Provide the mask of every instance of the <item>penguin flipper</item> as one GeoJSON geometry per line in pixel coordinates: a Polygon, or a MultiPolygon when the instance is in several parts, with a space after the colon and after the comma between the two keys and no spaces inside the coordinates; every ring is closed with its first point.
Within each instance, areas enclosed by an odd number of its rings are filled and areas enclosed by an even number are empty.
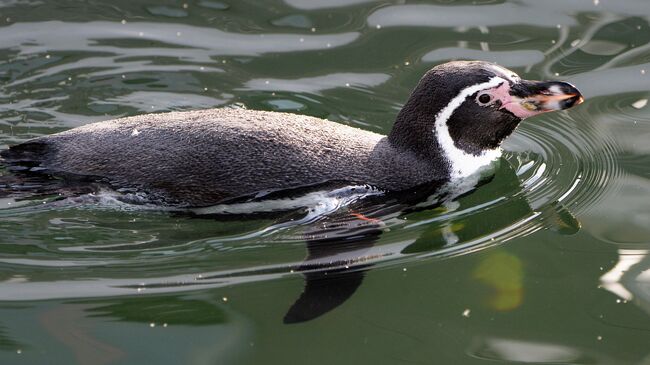
{"type": "Polygon", "coordinates": [[[305,286],[303,292],[290,308],[283,319],[285,324],[300,323],[314,319],[338,307],[350,298],[362,283],[366,270],[372,265],[353,265],[364,257],[365,251],[373,246],[379,238],[382,232],[381,225],[364,217],[360,219],[356,213],[352,215],[326,222],[322,226],[307,235],[313,239],[307,241],[308,256],[297,271],[302,271],[305,279],[305,286]]]}
{"type": "Polygon", "coordinates": [[[337,272],[320,272],[304,274],[306,283],[304,290],[300,296],[290,308],[284,317],[283,323],[287,324],[292,324],[304,322],[314,319],[334,309],[342,304],[353,295],[362,282],[364,277],[364,271],[348,271],[345,270],[337,272]]]}

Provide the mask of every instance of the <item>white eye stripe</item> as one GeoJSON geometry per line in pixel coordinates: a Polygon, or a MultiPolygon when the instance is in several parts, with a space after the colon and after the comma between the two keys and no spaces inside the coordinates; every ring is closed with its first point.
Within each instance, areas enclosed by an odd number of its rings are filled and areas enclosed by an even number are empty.
{"type": "Polygon", "coordinates": [[[470,86],[460,91],[436,116],[434,133],[436,134],[437,140],[451,166],[451,177],[456,178],[470,175],[482,166],[487,164],[499,156],[501,152],[499,148],[492,150],[484,151],[479,155],[474,155],[457,148],[449,132],[447,122],[455,110],[470,96],[483,90],[497,87],[507,81],[500,77],[493,77],[487,82],[470,86]]]}

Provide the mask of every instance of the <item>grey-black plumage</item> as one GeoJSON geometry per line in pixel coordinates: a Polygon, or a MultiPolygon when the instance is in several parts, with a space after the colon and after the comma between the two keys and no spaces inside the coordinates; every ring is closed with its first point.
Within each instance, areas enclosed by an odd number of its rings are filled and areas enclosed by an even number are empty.
{"type": "Polygon", "coordinates": [[[3,164],[26,175],[54,176],[67,180],[98,182],[118,190],[144,192],[161,203],[183,206],[206,206],[259,193],[336,182],[371,185],[384,190],[399,191],[430,182],[449,179],[459,161],[448,151],[457,149],[468,156],[478,156],[499,146],[503,139],[512,133],[523,118],[545,111],[564,109],[582,100],[579,92],[569,84],[556,82],[539,83],[521,80],[510,71],[489,63],[477,61],[456,61],[437,66],[425,74],[398,115],[390,134],[386,136],[321,119],[294,114],[236,109],[222,109],[142,115],[91,124],[53,135],[40,137],[0,152],[3,164]],[[450,107],[456,97],[474,86],[492,83],[490,88],[467,95],[456,108],[450,107]],[[446,145],[441,133],[449,133],[454,146],[446,145]],[[441,124],[445,107],[452,112],[441,124]],[[489,93],[479,99],[478,93],[489,93]],[[492,103],[481,103],[489,97],[492,103]]]}

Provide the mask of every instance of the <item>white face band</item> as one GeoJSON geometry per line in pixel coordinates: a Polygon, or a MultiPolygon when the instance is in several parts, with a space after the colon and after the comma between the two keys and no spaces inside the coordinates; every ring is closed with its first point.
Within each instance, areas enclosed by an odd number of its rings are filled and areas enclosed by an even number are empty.
{"type": "Polygon", "coordinates": [[[475,172],[483,166],[488,164],[500,156],[501,152],[500,148],[484,151],[479,155],[468,153],[458,148],[451,137],[447,123],[454,112],[468,97],[482,90],[489,89],[497,87],[501,84],[508,81],[501,77],[493,77],[487,82],[470,86],[460,91],[436,116],[434,133],[436,133],[437,140],[444,153],[445,157],[449,163],[451,168],[451,178],[458,178],[468,176],[475,172]]]}

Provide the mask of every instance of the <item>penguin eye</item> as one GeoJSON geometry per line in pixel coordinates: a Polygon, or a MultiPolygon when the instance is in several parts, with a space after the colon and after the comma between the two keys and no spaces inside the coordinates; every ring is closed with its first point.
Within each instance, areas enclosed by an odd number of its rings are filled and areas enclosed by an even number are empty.
{"type": "Polygon", "coordinates": [[[488,105],[492,100],[492,96],[487,93],[482,93],[484,94],[480,94],[477,99],[478,103],[483,106],[488,105]]]}

